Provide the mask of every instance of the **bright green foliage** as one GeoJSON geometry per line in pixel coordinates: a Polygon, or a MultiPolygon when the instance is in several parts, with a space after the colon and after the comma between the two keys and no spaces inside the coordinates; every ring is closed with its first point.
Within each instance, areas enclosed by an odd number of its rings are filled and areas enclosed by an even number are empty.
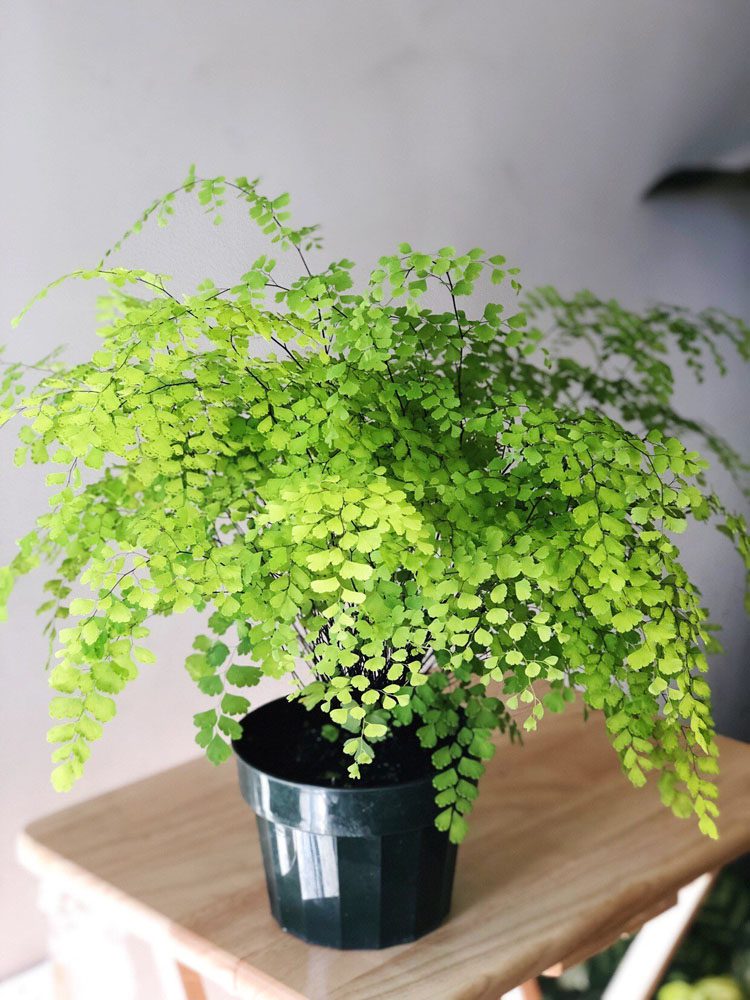
{"type": "MultiPolygon", "coordinates": [[[[57,664],[51,672],[55,787],[68,788],[81,774],[90,746],[115,711],[115,696],[153,656],[145,645],[150,617],[208,610],[212,635],[199,635],[185,666],[213,706],[196,717],[197,739],[212,761],[222,762],[249,706],[248,691],[263,675],[286,679],[308,706],[319,705],[331,716],[325,738],[342,740],[356,777],[392,727],[417,720],[423,746],[434,749],[437,826],[461,840],[496,729],[517,733],[508,709],[526,705],[525,730],[573,699],[576,686],[589,706],[604,712],[612,742],[632,783],[640,785],[657,770],[663,799],[678,815],[697,814],[703,832],[714,836],[716,759],[704,654],[716,647],[695,587],[682,568],[672,533],[717,514],[747,561],[749,544],[742,519],[726,515],[704,481],[705,462],[672,434],[698,428],[670,410],[672,380],[664,356],[670,337],[699,375],[706,351],[722,364],[715,342],[726,337],[748,355],[747,328],[715,312],[694,317],[666,307],[638,315],[584,293],[568,301],[544,288],[519,309],[517,269],[481,250],[417,252],[407,244],[380,260],[362,291],[354,292],[348,259],[313,272],[305,253],[318,245],[314,228],[291,229],[284,195],[270,202],[247,179],[199,181],[192,173],[184,185],[215,216],[230,193],[301,273],[289,278],[270,256],[261,256],[233,288],[207,281],[187,295],[173,293],[164,276],[102,264],[76,276],[104,279],[110,290],[101,305],[101,347],[87,363],[66,368],[54,362],[34,390],[18,395],[19,368],[9,367],[0,388],[0,420],[23,419],[17,460],[52,465],[50,505],[0,578],[2,604],[17,577],[44,560],[56,566],[46,604],[57,664]],[[470,308],[475,285],[485,279],[507,291],[504,303],[470,308]],[[571,338],[588,342],[598,359],[589,367],[558,352],[571,338]],[[554,329],[541,365],[530,357],[544,338],[525,315],[543,313],[554,329]]],[[[151,215],[168,220],[177,191],[152,204],[133,232],[151,215]]],[[[742,467],[730,449],[713,436],[708,443],[737,474],[742,467]]]]}

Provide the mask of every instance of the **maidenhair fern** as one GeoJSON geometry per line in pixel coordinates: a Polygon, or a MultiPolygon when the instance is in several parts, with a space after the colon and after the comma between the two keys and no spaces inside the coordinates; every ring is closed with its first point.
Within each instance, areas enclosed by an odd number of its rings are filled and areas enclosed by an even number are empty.
{"type": "MultiPolygon", "coordinates": [[[[516,731],[509,712],[523,702],[527,731],[581,693],[588,707],[604,710],[611,739],[630,781],[639,786],[656,770],[663,800],[679,815],[697,814],[702,831],[714,836],[716,751],[705,672],[714,640],[696,587],[682,567],[674,537],[692,520],[715,518],[747,560],[749,543],[742,518],[727,514],[705,481],[706,462],[674,435],[702,429],[673,410],[668,350],[677,348],[700,377],[706,358],[722,365],[722,339],[748,355],[748,328],[717,311],[694,315],[666,306],[635,314],[586,292],[567,300],[549,288],[519,299],[518,269],[481,250],[418,252],[406,243],[380,261],[361,291],[355,291],[348,259],[314,270],[307,253],[319,247],[315,228],[292,229],[285,195],[270,201],[246,178],[199,180],[192,173],[183,186],[150,206],[131,233],[152,215],[166,223],[180,191],[194,193],[217,222],[225,199],[236,196],[285,260],[261,255],[233,287],[208,282],[179,295],[162,275],[112,265],[109,252],[99,265],[74,276],[108,283],[101,309],[101,348],[84,364],[66,366],[48,358],[35,389],[20,390],[23,366],[6,365],[0,387],[0,421],[21,420],[16,463],[52,464],[50,505],[0,576],[0,604],[5,604],[16,578],[43,562],[55,567],[44,606],[55,663],[51,673],[55,787],[67,790],[78,777],[119,693],[154,656],[146,644],[150,619],[196,609],[209,614],[210,635],[199,635],[185,666],[212,704],[195,718],[198,741],[213,762],[225,760],[250,704],[245,692],[265,676],[283,679],[305,703],[328,712],[357,777],[392,728],[417,720],[423,746],[434,749],[439,827],[461,840],[496,729],[516,731]],[[504,302],[474,307],[475,286],[486,279],[503,291],[504,302]],[[590,364],[564,351],[572,340],[594,353],[590,364]],[[260,358],[257,337],[271,346],[260,358]]],[[[744,467],[727,443],[704,433],[707,445],[736,476],[744,467]]]]}

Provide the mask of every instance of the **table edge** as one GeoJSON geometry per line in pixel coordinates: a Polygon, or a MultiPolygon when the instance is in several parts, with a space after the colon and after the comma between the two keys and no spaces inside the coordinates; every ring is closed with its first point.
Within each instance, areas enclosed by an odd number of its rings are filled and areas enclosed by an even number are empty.
{"type": "Polygon", "coordinates": [[[123,932],[144,941],[155,948],[165,947],[175,961],[185,965],[242,1000],[309,1000],[305,996],[275,980],[242,958],[232,954],[171,920],[141,901],[137,900],[110,883],[35,840],[28,827],[16,836],[16,857],[22,867],[41,881],[51,878],[75,899],[104,909],[123,932]],[[132,916],[138,913],[140,925],[137,930],[133,927],[132,916]]]}

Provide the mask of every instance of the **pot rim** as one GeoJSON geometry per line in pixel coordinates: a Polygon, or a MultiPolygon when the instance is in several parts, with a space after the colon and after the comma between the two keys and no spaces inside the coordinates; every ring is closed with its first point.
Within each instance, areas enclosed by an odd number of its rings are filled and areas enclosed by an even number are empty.
{"type": "MultiPolygon", "coordinates": [[[[277,777],[266,768],[273,763],[273,747],[260,768],[251,762],[241,749],[241,740],[232,741],[242,795],[257,815],[276,824],[321,835],[368,837],[399,833],[431,826],[437,813],[432,768],[419,777],[385,784],[348,787],[303,782],[287,777],[277,777]]],[[[266,704],[284,703],[285,699],[276,699],[266,704]]]]}
{"type": "MultiPolygon", "coordinates": [[[[257,773],[276,783],[295,788],[316,789],[327,794],[333,792],[337,794],[348,793],[371,793],[412,786],[420,786],[427,783],[432,787],[433,778],[435,773],[434,768],[431,772],[420,777],[389,783],[374,785],[347,787],[301,781],[276,776],[270,771],[253,763],[244,756],[239,748],[244,737],[231,740],[231,745],[236,758],[243,764],[257,773]]],[[[240,721],[241,725],[256,712],[274,703],[281,702],[290,704],[294,703],[293,699],[283,696],[270,700],[247,713],[240,721]]]]}
{"type": "Polygon", "coordinates": [[[235,745],[236,741],[232,741],[233,750],[237,758],[246,766],[258,774],[263,776],[276,783],[285,785],[289,787],[316,790],[327,794],[334,792],[338,794],[345,793],[372,793],[399,788],[406,788],[412,785],[432,784],[433,775],[426,775],[421,778],[413,778],[405,781],[359,787],[339,787],[332,785],[317,784],[278,777],[272,773],[249,762],[244,758],[235,745]]]}

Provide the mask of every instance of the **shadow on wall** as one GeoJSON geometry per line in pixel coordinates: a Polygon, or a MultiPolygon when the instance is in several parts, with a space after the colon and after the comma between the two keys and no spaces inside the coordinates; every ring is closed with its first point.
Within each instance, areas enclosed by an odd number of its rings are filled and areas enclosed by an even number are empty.
{"type": "MultiPolygon", "coordinates": [[[[644,191],[642,198],[645,205],[657,212],[661,219],[694,244],[701,231],[694,221],[718,209],[729,223],[729,232],[739,230],[744,238],[750,235],[750,141],[730,148],[719,142],[705,153],[676,158],[675,166],[665,172],[644,191]]],[[[732,670],[713,672],[715,714],[719,732],[750,742],[750,710],[744,680],[744,665],[750,661],[750,634],[745,628],[744,637],[734,645],[732,670]]],[[[702,577],[722,576],[723,560],[711,543],[703,543],[700,554],[686,553],[686,561],[700,563],[702,577]]],[[[750,260],[739,261],[739,271],[750,272],[750,260]]],[[[744,420],[748,402],[743,400],[743,412],[737,414],[738,425],[744,420]]],[[[721,590],[721,585],[718,579],[709,589],[721,590]]],[[[710,253],[710,247],[706,245],[703,252],[710,253]]],[[[743,237],[738,245],[747,245],[743,237]]],[[[744,506],[739,499],[737,507],[744,506]]]]}
{"type": "Polygon", "coordinates": [[[750,166],[736,170],[723,170],[708,166],[701,168],[684,168],[669,173],[656,183],[646,194],[647,198],[683,193],[692,194],[706,193],[731,195],[737,192],[750,192],[750,166]]]}

